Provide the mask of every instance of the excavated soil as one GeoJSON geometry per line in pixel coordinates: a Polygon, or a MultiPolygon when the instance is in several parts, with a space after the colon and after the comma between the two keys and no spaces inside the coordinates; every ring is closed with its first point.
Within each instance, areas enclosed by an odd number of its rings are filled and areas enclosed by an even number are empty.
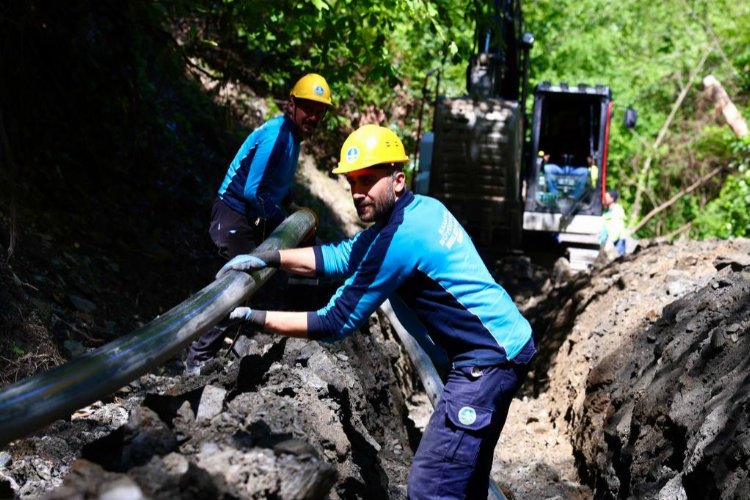
{"type": "Polygon", "coordinates": [[[557,282],[550,281],[542,292],[522,305],[522,310],[533,322],[540,341],[540,352],[525,396],[512,406],[512,421],[506,426],[496,456],[496,477],[501,483],[505,480],[518,498],[748,498],[748,470],[750,466],[750,436],[748,432],[748,300],[750,289],[750,242],[744,240],[654,244],[626,258],[599,265],[589,273],[567,278],[564,266],[558,266],[557,282]]]}
{"type": "MultiPolygon", "coordinates": [[[[524,256],[508,256],[491,265],[495,277],[509,290],[534,327],[540,350],[531,375],[515,401],[497,449],[493,477],[508,498],[747,498],[748,492],[748,323],[750,241],[734,240],[647,245],[626,258],[608,260],[604,254],[590,272],[572,274],[561,260],[550,270],[524,256]]],[[[431,409],[386,317],[375,314],[366,329],[343,342],[329,345],[242,331],[237,343],[199,377],[184,377],[179,358],[103,399],[0,450],[0,498],[80,498],[118,495],[122,498],[373,498],[404,498],[409,464],[431,409]]],[[[45,336],[52,338],[29,278],[2,265],[3,329],[37,336],[36,361],[36,370],[59,363],[63,356],[45,336]]],[[[359,228],[350,205],[340,203],[342,186],[304,162],[298,178],[323,205],[334,206],[340,232],[351,234],[359,228]]],[[[301,284],[290,287],[287,300],[311,306],[326,300],[331,287],[320,289],[301,284]]],[[[53,319],[71,314],[57,307],[53,319]]]]}

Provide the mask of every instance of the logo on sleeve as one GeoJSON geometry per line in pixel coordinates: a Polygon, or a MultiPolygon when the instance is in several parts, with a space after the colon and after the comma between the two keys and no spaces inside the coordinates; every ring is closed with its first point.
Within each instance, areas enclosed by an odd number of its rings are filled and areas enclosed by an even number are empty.
{"type": "Polygon", "coordinates": [[[475,422],[477,417],[476,412],[472,407],[464,406],[459,410],[458,414],[458,418],[461,423],[465,425],[471,425],[475,422]]]}

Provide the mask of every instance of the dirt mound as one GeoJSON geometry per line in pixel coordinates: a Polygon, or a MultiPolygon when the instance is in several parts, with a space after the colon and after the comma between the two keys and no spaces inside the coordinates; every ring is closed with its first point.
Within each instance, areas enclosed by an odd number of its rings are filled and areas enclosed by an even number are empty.
{"type": "MultiPolygon", "coordinates": [[[[750,340],[746,334],[750,321],[748,305],[750,274],[743,270],[750,265],[750,257],[746,254],[736,259],[716,259],[715,264],[719,271],[707,284],[664,307],[660,314],[594,367],[586,382],[586,393],[581,420],[575,424],[576,448],[580,454],[582,469],[602,493],[618,496],[677,498],[686,495],[695,498],[750,498],[750,431],[748,420],[750,382],[747,376],[750,357],[750,340]]],[[[704,281],[683,275],[695,284],[704,281]]]]}
{"type": "Polygon", "coordinates": [[[411,457],[410,428],[399,384],[412,384],[413,379],[400,362],[401,353],[388,328],[373,317],[369,334],[357,335],[341,343],[328,345],[247,332],[232,349],[239,357],[222,366],[216,363],[213,370],[199,377],[183,377],[177,362],[154,374],[147,375],[120,391],[111,402],[101,402],[77,413],[70,421],[59,421],[41,433],[10,445],[0,472],[0,492],[21,497],[69,498],[76,495],[94,496],[126,490],[154,498],[405,498],[406,475],[411,457]]]}
{"type": "Polygon", "coordinates": [[[747,497],[748,471],[750,467],[747,406],[748,313],[747,308],[750,275],[745,271],[750,264],[750,241],[736,241],[682,242],[677,245],[654,245],[634,255],[594,270],[591,275],[579,275],[527,304],[526,313],[534,322],[542,342],[533,380],[537,400],[544,401],[549,427],[539,437],[562,431],[572,442],[575,464],[581,478],[592,486],[596,498],[670,498],[747,497]]]}

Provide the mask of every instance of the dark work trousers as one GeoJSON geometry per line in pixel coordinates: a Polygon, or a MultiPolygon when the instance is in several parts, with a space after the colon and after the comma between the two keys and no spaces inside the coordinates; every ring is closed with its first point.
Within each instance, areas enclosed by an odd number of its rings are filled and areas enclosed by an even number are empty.
{"type": "Polygon", "coordinates": [[[218,248],[220,255],[228,260],[238,255],[252,252],[264,239],[262,223],[257,223],[248,219],[245,215],[238,213],[233,210],[220,199],[216,199],[212,207],[211,220],[209,231],[210,236],[218,248]]]}
{"type": "MultiPolygon", "coordinates": [[[[213,203],[209,233],[212,239],[219,249],[219,254],[228,260],[238,255],[250,253],[261,243],[264,236],[255,222],[229,208],[222,200],[218,199],[213,203]]],[[[225,335],[225,328],[218,324],[192,343],[188,350],[186,358],[186,363],[200,363],[212,359],[222,346],[225,335]]]]}
{"type": "Polygon", "coordinates": [[[408,498],[412,500],[433,499],[487,499],[489,482],[495,448],[506,419],[511,401],[525,378],[535,351],[534,343],[532,338],[513,361],[491,367],[453,367],[450,371],[441,397],[423,435],[413,461],[408,480],[408,498]]]}

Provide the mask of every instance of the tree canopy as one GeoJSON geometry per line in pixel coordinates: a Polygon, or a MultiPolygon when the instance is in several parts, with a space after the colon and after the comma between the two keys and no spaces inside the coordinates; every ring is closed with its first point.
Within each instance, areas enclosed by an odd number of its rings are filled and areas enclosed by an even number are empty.
{"type": "MultiPolygon", "coordinates": [[[[307,71],[323,73],[332,85],[336,110],[324,124],[332,138],[363,123],[378,122],[392,126],[404,139],[409,150],[414,146],[424,88],[432,98],[439,82],[439,93],[453,97],[465,93],[465,70],[472,52],[476,19],[491,2],[478,0],[231,0],[134,1],[124,8],[115,2],[81,1],[54,8],[37,2],[0,6],[7,73],[12,75],[4,102],[6,117],[17,107],[26,81],[68,81],[94,115],[123,114],[128,122],[152,106],[170,106],[170,94],[163,93],[165,82],[176,74],[175,61],[195,74],[220,83],[239,82],[267,99],[271,111],[277,110],[294,80],[307,71]],[[40,48],[27,42],[32,31],[43,43],[64,19],[70,20],[78,36],[60,48],[59,61],[35,60],[40,48]],[[120,96],[104,105],[83,96],[104,83],[120,96]],[[158,32],[169,52],[147,44],[143,35],[124,35],[124,30],[158,32]],[[103,61],[123,61],[112,73],[103,61]],[[95,71],[109,72],[109,77],[90,78],[95,71]]],[[[689,232],[694,236],[740,236],[750,232],[746,210],[749,156],[747,139],[738,139],[717,114],[701,89],[703,76],[715,75],[747,118],[750,82],[750,3],[727,0],[623,0],[528,0],[522,4],[526,30],[536,37],[529,68],[531,85],[544,81],[609,85],[617,105],[609,152],[609,178],[619,190],[639,236],[663,236],[689,232]],[[635,131],[622,126],[623,110],[629,105],[638,110],[639,122],[635,131]]],[[[177,151],[185,148],[175,130],[196,129],[195,115],[202,117],[201,127],[208,127],[206,110],[197,104],[189,109],[173,109],[168,118],[158,111],[146,128],[133,129],[130,142],[154,143],[163,139],[152,130],[161,128],[177,151]]],[[[97,143],[96,134],[117,134],[122,121],[102,122],[83,149],[97,143]]],[[[74,118],[51,92],[47,109],[74,118]]],[[[41,121],[39,116],[27,119],[33,128],[41,121]]],[[[423,130],[431,125],[428,105],[423,130]]]]}
{"type": "MultiPolygon", "coordinates": [[[[543,81],[601,83],[612,89],[620,119],[626,106],[633,106],[639,113],[639,127],[629,132],[616,120],[610,143],[610,179],[622,191],[624,204],[632,209],[631,225],[678,194],[678,199],[646,221],[638,233],[646,237],[690,229],[695,236],[745,235],[749,230],[744,208],[745,171],[748,164],[747,146],[717,119],[701,91],[701,79],[710,73],[716,76],[741,108],[746,110],[750,88],[750,30],[750,4],[728,0],[668,0],[658,3],[636,0],[613,3],[605,0],[538,0],[524,2],[525,29],[536,36],[530,64],[530,84],[543,81]],[[726,168],[684,196],[680,194],[718,166],[726,168]]],[[[433,68],[440,68],[440,93],[457,96],[464,92],[465,68],[472,51],[475,17],[486,2],[466,0],[323,0],[266,2],[226,0],[222,2],[184,0],[165,7],[171,21],[182,29],[185,52],[198,57],[221,77],[255,79],[271,93],[281,97],[289,81],[302,72],[317,70],[333,83],[339,112],[329,127],[353,127],[364,121],[380,121],[394,127],[408,141],[414,138],[418,106],[426,74],[433,68]]],[[[437,82],[429,82],[430,92],[437,82]]]]}

